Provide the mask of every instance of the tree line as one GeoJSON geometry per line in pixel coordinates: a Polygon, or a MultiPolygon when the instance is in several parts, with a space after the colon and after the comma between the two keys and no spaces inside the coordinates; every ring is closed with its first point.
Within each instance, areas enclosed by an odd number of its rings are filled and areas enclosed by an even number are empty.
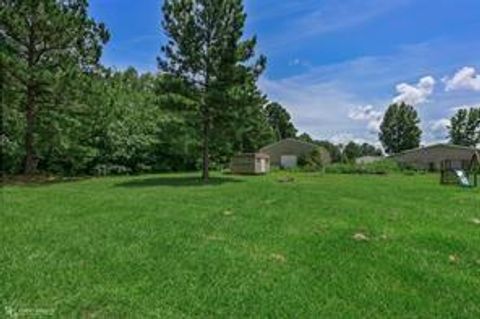
{"type": "MultiPolygon", "coordinates": [[[[393,154],[419,147],[421,142],[422,131],[420,127],[420,119],[418,113],[413,106],[402,103],[396,103],[389,106],[385,114],[382,122],[380,128],[379,138],[387,154],[393,154]]],[[[480,107],[476,108],[460,108],[450,120],[450,124],[446,128],[449,134],[444,138],[448,138],[450,143],[456,145],[470,147],[478,147],[480,144],[480,107]]]]}
{"type": "MultiPolygon", "coordinates": [[[[247,17],[241,0],[164,0],[162,27],[168,39],[161,48],[158,60],[158,72],[141,74],[132,67],[120,72],[100,64],[103,47],[109,42],[110,34],[106,25],[88,16],[88,0],[0,0],[0,50],[1,126],[0,139],[2,172],[10,174],[45,172],[74,175],[85,174],[105,174],[153,171],[202,170],[204,179],[208,179],[210,168],[223,167],[234,153],[253,152],[265,145],[286,138],[298,138],[326,147],[334,161],[350,161],[359,156],[380,154],[381,150],[367,144],[335,145],[327,141],[315,141],[305,134],[299,136],[290,115],[281,104],[269,101],[256,83],[266,67],[267,57],[256,54],[257,38],[245,38],[243,31],[247,17]]],[[[389,154],[419,144],[421,133],[415,129],[420,121],[414,109],[404,105],[387,111],[380,138],[389,154]]],[[[452,121],[451,138],[454,143],[471,145],[478,142],[479,111],[471,110],[458,113],[452,121]]]]}
{"type": "Polygon", "coordinates": [[[165,1],[163,27],[170,40],[161,48],[158,73],[139,74],[133,67],[120,72],[103,66],[99,63],[103,47],[109,40],[109,31],[103,23],[94,20],[87,14],[88,4],[86,0],[59,1],[53,0],[2,0],[0,19],[0,47],[2,123],[1,131],[2,171],[6,173],[19,173],[32,174],[39,171],[67,174],[101,174],[134,172],[151,170],[162,171],[191,170],[203,167],[204,178],[208,179],[208,168],[224,164],[233,153],[251,151],[276,140],[279,126],[273,111],[270,119],[267,112],[282,106],[272,106],[255,82],[266,67],[266,58],[255,54],[256,38],[243,40],[243,30],[246,18],[241,0],[199,0],[165,1]]]}

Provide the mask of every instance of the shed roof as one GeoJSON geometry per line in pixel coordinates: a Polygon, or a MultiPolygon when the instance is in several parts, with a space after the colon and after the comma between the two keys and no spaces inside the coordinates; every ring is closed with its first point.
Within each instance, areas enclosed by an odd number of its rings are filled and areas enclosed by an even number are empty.
{"type": "Polygon", "coordinates": [[[255,153],[244,153],[238,154],[233,157],[237,158],[267,158],[267,160],[270,156],[267,154],[259,152],[255,153]]]}

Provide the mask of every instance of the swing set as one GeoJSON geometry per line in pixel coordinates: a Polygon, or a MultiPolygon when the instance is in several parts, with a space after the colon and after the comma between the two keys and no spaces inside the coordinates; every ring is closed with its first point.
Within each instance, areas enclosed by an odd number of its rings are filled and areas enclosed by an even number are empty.
{"type": "Polygon", "coordinates": [[[458,185],[462,187],[471,188],[478,186],[478,177],[480,173],[480,155],[479,151],[475,151],[471,161],[445,160],[441,162],[441,185],[458,185]]]}

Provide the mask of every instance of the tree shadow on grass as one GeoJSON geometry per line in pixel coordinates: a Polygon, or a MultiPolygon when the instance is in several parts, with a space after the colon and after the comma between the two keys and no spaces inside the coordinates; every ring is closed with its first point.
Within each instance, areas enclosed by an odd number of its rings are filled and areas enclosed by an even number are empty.
{"type": "Polygon", "coordinates": [[[150,187],[159,187],[163,186],[172,187],[195,187],[214,186],[218,186],[223,184],[234,183],[238,183],[242,181],[234,178],[226,177],[211,177],[208,182],[205,182],[198,177],[154,177],[152,178],[140,179],[136,179],[125,182],[120,183],[115,185],[117,187],[135,188],[150,187]]]}
{"type": "Polygon", "coordinates": [[[30,176],[24,175],[6,175],[2,176],[1,180],[0,187],[9,186],[24,186],[33,187],[46,186],[58,184],[72,183],[87,180],[91,178],[90,176],[83,176],[73,177],[50,175],[46,175],[39,174],[30,176]]]}

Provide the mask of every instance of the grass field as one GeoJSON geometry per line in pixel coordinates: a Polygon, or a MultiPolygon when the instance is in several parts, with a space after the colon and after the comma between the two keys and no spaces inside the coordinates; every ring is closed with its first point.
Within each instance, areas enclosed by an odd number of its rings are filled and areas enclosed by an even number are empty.
{"type": "Polygon", "coordinates": [[[20,314],[52,317],[99,318],[374,318],[480,318],[480,224],[480,191],[440,186],[436,175],[405,176],[401,175],[373,176],[294,174],[295,182],[278,183],[279,173],[263,177],[238,177],[217,175],[210,185],[202,185],[191,175],[158,175],[96,179],[46,185],[3,187],[0,220],[0,316],[20,314]]]}

